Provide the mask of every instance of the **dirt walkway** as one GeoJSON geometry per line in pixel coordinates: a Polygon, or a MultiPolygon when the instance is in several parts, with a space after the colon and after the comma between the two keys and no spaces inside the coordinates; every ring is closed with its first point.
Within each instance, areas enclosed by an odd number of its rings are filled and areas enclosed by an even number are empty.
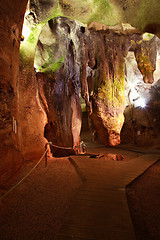
{"type": "Polygon", "coordinates": [[[57,236],[56,240],[61,240],[65,239],[69,240],[74,239],[111,240],[132,240],[136,239],[127,203],[125,190],[125,186],[139,175],[143,173],[147,168],[157,160],[158,156],[150,154],[140,155],[135,156],[136,153],[125,151],[123,150],[99,147],[90,149],[91,152],[95,154],[101,153],[101,157],[78,156],[73,156],[72,159],[79,172],[85,180],[84,183],[77,194],[73,205],[70,210],[70,214],[65,218],[62,226],[57,236]],[[107,153],[123,154],[125,160],[121,161],[114,161],[111,154],[109,159],[107,153]]]}
{"type": "MultiPolygon", "coordinates": [[[[136,161],[141,158],[143,165],[144,155],[136,152],[130,152],[125,150],[106,148],[94,145],[87,150],[93,154],[99,154],[110,153],[123,154],[124,160],[119,162],[108,159],[95,159],[88,156],[73,156],[71,157],[75,164],[67,158],[63,158],[55,159],[50,157],[47,168],[44,168],[44,162],[42,162],[30,176],[12,193],[5,198],[0,204],[0,240],[33,240],[37,239],[54,240],[57,233],[57,239],[86,239],[103,239],[107,240],[110,239],[114,240],[119,239],[134,239],[134,232],[132,238],[126,238],[133,229],[128,213],[122,215],[120,209],[128,209],[126,200],[121,202],[121,198],[125,199],[125,193],[124,188],[121,183],[126,184],[126,180],[134,178],[133,172],[140,170],[140,161],[136,161]],[[66,224],[66,221],[70,221],[72,217],[74,221],[74,231],[69,235],[63,232],[67,230],[66,226],[73,225],[71,222],[66,224]],[[79,227],[81,223],[83,228],[79,228],[76,236],[75,232],[76,230],[75,226],[77,223],[79,227]],[[83,218],[83,213],[88,211],[90,208],[88,218],[83,218]],[[98,235],[94,236],[89,234],[96,232],[95,223],[98,230],[98,235]],[[73,213],[77,209],[79,212],[79,217],[76,217],[73,213]],[[99,232],[107,232],[100,238],[99,232]],[[86,234],[83,230],[86,223],[90,225],[85,228],[86,234]],[[110,227],[110,231],[105,230],[107,225],[110,227]],[[111,205],[114,212],[109,211],[111,205]],[[131,175],[127,174],[130,168],[131,175]],[[116,233],[114,227],[118,227],[116,233]],[[97,217],[102,220],[100,223],[97,217]],[[82,204],[87,200],[87,204],[82,204]],[[132,169],[131,165],[136,166],[132,169]],[[118,219],[122,222],[121,226],[118,219]],[[120,231],[122,234],[120,238],[120,231]],[[128,219],[127,221],[123,220],[128,219]]],[[[23,170],[19,179],[23,177],[35,164],[31,162],[24,166],[23,170]]]]}
{"type": "MultiPolygon", "coordinates": [[[[68,158],[62,158],[56,159],[53,158],[49,159],[47,168],[44,168],[44,161],[40,164],[30,176],[17,188],[0,203],[0,240],[43,240],[41,239],[49,240],[53,240],[56,232],[59,228],[63,219],[64,214],[66,213],[71,203],[72,198],[82,183],[80,179],[77,175],[74,168],[69,162],[68,158]]],[[[36,163],[31,162],[25,165],[21,173],[20,180],[36,163]]]]}

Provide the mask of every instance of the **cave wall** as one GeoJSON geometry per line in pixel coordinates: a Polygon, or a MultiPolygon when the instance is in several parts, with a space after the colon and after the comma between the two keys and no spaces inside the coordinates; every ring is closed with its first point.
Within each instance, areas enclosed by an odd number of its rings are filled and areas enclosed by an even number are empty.
{"type": "Polygon", "coordinates": [[[20,0],[10,1],[6,0],[0,2],[0,184],[3,184],[9,181],[12,176],[16,173],[22,163],[22,158],[21,154],[19,150],[19,142],[17,134],[18,122],[18,118],[17,113],[18,109],[17,100],[17,83],[19,71],[19,51],[21,36],[22,26],[24,17],[24,13],[26,8],[27,0],[20,0]],[[16,131],[14,133],[13,129],[13,121],[15,124],[16,131]]]}
{"type": "MultiPolygon", "coordinates": [[[[62,30],[58,33],[56,35],[57,40],[55,49],[50,42],[46,47],[44,39],[43,40],[43,45],[41,41],[40,47],[38,46],[36,54],[38,57],[37,61],[41,60],[39,54],[41,54],[42,59],[45,54],[46,48],[49,53],[56,50],[53,54],[52,59],[49,65],[45,65],[46,67],[40,67],[40,72],[37,72],[37,77],[39,89],[39,92],[41,103],[47,116],[47,122],[44,134],[47,140],[52,142],[56,146],[68,147],[76,149],[80,145],[81,117],[81,110],[79,96],[79,92],[78,83],[76,77],[76,68],[75,60],[74,45],[71,39],[67,37],[68,28],[71,28],[67,24],[67,18],[65,23],[62,18],[59,24],[65,26],[63,33],[62,34],[62,30]],[[57,58],[61,59],[60,55],[65,56],[63,62],[54,62],[55,57],[57,52],[57,58]],[[57,72],[55,69],[56,65],[58,67],[57,72]]],[[[58,155],[57,151],[61,149],[53,149],[53,155],[58,155]]],[[[56,22],[57,18],[52,21],[56,22]]],[[[43,37],[43,29],[41,34],[43,37]]],[[[70,153],[66,149],[66,153],[70,153]]],[[[41,35],[39,41],[42,39],[41,35]]],[[[46,25],[50,28],[49,24],[46,25]]],[[[51,31],[52,28],[47,30],[51,31]]],[[[57,23],[57,29],[59,26],[57,23]]],[[[52,35],[52,40],[54,37],[52,35]]],[[[65,152],[63,149],[63,153],[65,152]]]]}
{"type": "Polygon", "coordinates": [[[47,120],[46,114],[43,109],[40,102],[38,90],[38,83],[36,77],[36,73],[32,67],[25,65],[20,61],[20,68],[19,76],[17,84],[18,98],[17,102],[18,108],[18,130],[19,148],[23,156],[24,160],[37,159],[41,157],[44,151],[45,147],[44,147],[47,141],[44,137],[44,128],[46,124],[47,120]]]}
{"type": "MultiPolygon", "coordinates": [[[[106,30],[96,30],[93,25],[88,29],[82,26],[74,21],[64,17],[60,17],[49,21],[42,29],[38,42],[35,58],[36,71],[42,74],[37,74],[39,80],[40,88],[44,91],[40,94],[46,98],[42,101],[47,104],[44,109],[46,112],[48,120],[47,127],[45,131],[45,137],[58,146],[74,146],[79,145],[79,141],[73,141],[74,138],[78,139],[80,135],[81,123],[80,112],[79,98],[80,92],[86,103],[88,112],[91,132],[96,131],[98,139],[104,144],[113,146],[120,143],[120,132],[124,121],[123,112],[125,107],[124,88],[124,67],[125,57],[129,48],[131,35],[122,30],[120,26],[114,29],[110,29],[105,25],[106,30]],[[75,99],[76,105],[74,109],[71,108],[71,97],[75,99]],[[72,131],[73,118],[75,123],[74,134],[72,131]],[[90,69],[90,74],[87,74],[87,69],[90,69]]],[[[102,27],[101,23],[98,28],[102,27]]]]}
{"type": "Polygon", "coordinates": [[[79,138],[81,126],[79,99],[81,84],[81,94],[86,102],[89,120],[90,131],[95,135],[98,140],[104,144],[114,146],[120,143],[120,134],[124,121],[123,112],[125,108],[125,58],[129,50],[134,52],[136,57],[140,50],[144,55],[141,59],[137,59],[138,66],[144,66],[143,69],[146,69],[142,77],[142,82],[150,82],[153,78],[153,72],[155,68],[155,62],[156,53],[154,40],[147,42],[143,41],[143,35],[135,29],[128,26],[125,28],[119,25],[113,27],[109,27],[103,24],[93,22],[86,28],[75,21],[64,17],[60,17],[52,19],[43,27],[39,38],[35,58],[36,71],[42,74],[37,74],[41,96],[39,98],[43,100],[42,104],[47,115],[47,123],[45,131],[45,137],[50,141],[59,146],[74,146],[78,145],[78,141],[73,141],[73,137],[79,138]],[[71,101],[69,96],[74,96],[76,104],[75,110],[71,109],[71,101]],[[72,132],[72,122],[73,118],[75,122],[75,133],[72,132]]]}
{"type": "MultiPolygon", "coordinates": [[[[23,91],[19,90],[23,96],[24,101],[21,105],[22,112],[24,112],[24,105],[26,105],[28,118],[23,119],[22,129],[26,136],[25,141],[27,142],[29,138],[34,140],[38,146],[33,152],[37,152],[37,149],[44,146],[39,140],[39,145],[37,139],[47,140],[51,141],[54,145],[58,146],[74,148],[79,145],[80,141],[81,121],[81,110],[79,100],[79,93],[76,76],[75,49],[70,36],[70,28],[74,29],[75,25],[75,22],[65,18],[64,22],[62,17],[58,19],[49,20],[43,27],[38,39],[38,42],[35,54],[35,60],[33,58],[34,54],[30,55],[30,61],[29,61],[22,50],[21,57],[24,71],[20,71],[23,78],[20,81],[20,87],[24,83],[23,91]],[[33,60],[37,73],[35,78],[35,73],[26,78],[30,63],[33,60]],[[41,115],[33,104],[37,102],[39,99],[39,105],[41,108],[41,115]],[[35,122],[40,125],[34,131],[35,122]],[[36,87],[36,80],[38,83],[38,87],[36,87]],[[29,97],[32,105],[27,103],[29,103],[29,97]],[[28,127],[29,131],[25,131],[28,127]]],[[[57,149],[52,149],[53,155],[57,155],[57,149]]],[[[30,73],[34,73],[31,66],[30,73]]]]}
{"type": "Polygon", "coordinates": [[[148,34],[144,34],[141,41],[134,41],[127,56],[125,60],[125,80],[126,78],[125,91],[126,107],[124,112],[125,120],[121,134],[122,143],[132,143],[143,146],[154,146],[154,147],[159,145],[159,118],[159,101],[160,97],[159,92],[159,82],[158,78],[159,74],[159,45],[160,39],[152,35],[148,34]],[[156,73],[153,72],[156,71],[156,73]]]}
{"type": "MultiPolygon", "coordinates": [[[[1,95],[0,99],[1,105],[0,127],[1,145],[1,160],[0,167],[1,183],[6,182],[22,163],[20,151],[26,153],[31,150],[30,147],[29,137],[27,138],[25,133],[30,132],[29,128],[38,123],[33,119],[38,119],[37,116],[40,116],[41,122],[37,130],[45,126],[46,116],[39,104],[39,99],[35,100],[37,97],[36,81],[34,74],[33,64],[35,49],[38,40],[38,36],[42,26],[32,26],[32,36],[30,36],[30,43],[27,49],[28,52],[23,55],[29,56],[27,60],[30,64],[27,71],[24,65],[24,61],[22,61],[21,68],[21,82],[18,77],[19,71],[19,49],[23,19],[27,3],[27,0],[17,0],[13,1],[7,0],[0,2],[0,45],[1,43],[0,52],[0,73],[1,95]],[[24,97],[23,92],[26,86],[26,85],[32,78],[33,85],[28,86],[29,95],[24,97]],[[27,112],[30,117],[24,125],[25,127],[21,123],[26,116],[27,112]],[[33,49],[30,56],[29,49],[33,49]],[[23,91],[20,93],[16,90],[18,89],[23,91]],[[36,116],[36,118],[30,116],[34,115],[34,111],[36,116]],[[27,122],[32,122],[33,124],[28,125],[27,122]],[[31,108],[29,102],[31,99],[31,108]],[[22,79],[24,81],[21,86],[22,79]],[[32,99],[32,91],[34,95],[32,99]],[[36,35],[35,39],[32,38],[36,35]]],[[[29,18],[36,24],[40,22],[46,21],[51,18],[58,16],[66,16],[77,19],[85,23],[89,23],[95,21],[105,24],[110,25],[126,22],[131,24],[142,31],[148,31],[158,35],[160,31],[160,22],[159,18],[160,8],[160,3],[155,0],[150,1],[128,0],[120,1],[116,0],[90,1],[71,0],[51,1],[31,1],[29,18]]],[[[44,146],[44,140],[42,137],[42,129],[35,133],[33,141],[35,143],[34,152],[37,147],[38,144],[42,150],[44,146]]]]}
{"type": "Polygon", "coordinates": [[[153,74],[156,69],[156,61],[157,53],[155,37],[149,41],[143,41],[136,45],[135,51],[134,51],[136,59],[138,66],[139,69],[142,74],[144,82],[147,83],[153,83],[154,81],[154,79],[153,74]]]}
{"type": "Polygon", "coordinates": [[[30,7],[35,19],[38,21],[44,20],[49,17],[64,16],[72,18],[88,24],[94,21],[104,24],[109,25],[116,25],[122,23],[128,23],[136,28],[146,32],[150,32],[155,34],[159,34],[160,22],[159,17],[160,9],[160,5],[159,1],[155,0],[103,0],[92,1],[88,0],[59,0],[61,1],[51,0],[46,2],[45,0],[30,0],[30,7]]]}
{"type": "MultiPolygon", "coordinates": [[[[119,52],[119,55],[123,55],[124,47],[123,39],[120,47],[115,46],[112,53],[108,52],[103,54],[100,57],[103,63],[100,72],[99,82],[96,87],[98,91],[97,96],[93,98],[88,91],[91,91],[88,82],[90,80],[85,77],[88,64],[87,59],[86,60],[82,57],[83,60],[81,72],[82,94],[91,112],[90,116],[92,128],[96,128],[97,130],[98,137],[104,144],[117,145],[120,141],[120,131],[123,124],[124,96],[124,71],[123,67],[124,61],[124,57],[119,56],[120,60],[118,65],[116,62],[116,52],[119,52]],[[111,62],[104,61],[103,55],[106,61],[109,58],[115,58],[111,60],[111,62]],[[97,110],[92,112],[92,103],[97,110]],[[107,84],[105,83],[104,78],[109,79],[107,84]],[[107,76],[105,71],[109,71],[109,76],[107,76]],[[109,93],[105,103],[106,93],[109,93]],[[121,106],[117,106],[119,102],[121,102],[121,106]],[[103,127],[99,129],[98,124],[103,127]],[[114,96],[114,101],[110,99],[114,96]],[[107,70],[107,69],[115,68],[112,70],[107,70]],[[108,113],[106,113],[106,108],[108,109],[108,113]],[[118,80],[114,81],[116,77],[118,80]],[[91,97],[93,101],[90,101],[91,97]]],[[[101,1],[97,2],[85,1],[58,1],[60,2],[52,1],[47,2],[45,1],[31,0],[29,6],[29,13],[26,18],[31,26],[31,33],[27,44],[22,47],[21,55],[22,63],[26,62],[32,63],[34,58],[36,44],[38,41],[39,34],[47,18],[55,17],[59,15],[78,19],[84,23],[88,23],[88,24],[94,20],[112,25],[128,21],[140,29],[146,28],[145,24],[142,25],[142,17],[140,22],[137,17],[135,22],[131,21],[136,18],[127,20],[127,12],[131,12],[132,0],[129,5],[127,2],[119,4],[115,1],[101,1]],[[37,26],[39,27],[39,32],[34,33],[37,26]],[[32,44],[32,52],[30,49],[32,44]],[[95,9],[93,14],[93,8],[95,9]],[[107,11],[110,14],[106,14],[107,11]],[[105,14],[102,12],[105,11],[105,14]]],[[[137,6],[144,7],[142,4],[136,6],[135,13],[139,16],[141,8],[137,8],[137,6]]],[[[40,135],[42,139],[42,130],[40,130],[40,134],[37,132],[35,139],[40,135]]],[[[104,41],[98,40],[101,45],[105,45],[104,41]]],[[[25,125],[33,125],[27,121],[26,121],[25,125]]],[[[105,27],[104,24],[100,26],[104,31],[105,27]]],[[[92,48],[89,54],[94,55],[92,48]]],[[[44,122],[45,116],[42,116],[42,122],[44,122]]],[[[38,118],[38,111],[36,115],[34,118],[38,118]]],[[[94,61],[95,56],[92,56],[92,61],[94,61]]],[[[145,8],[146,8],[149,3],[146,3],[145,8]]],[[[83,42],[83,37],[79,40],[83,42]]],[[[99,49],[95,51],[99,52],[99,49]]],[[[152,82],[152,79],[148,80],[152,82]]],[[[88,50],[86,50],[85,55],[88,50]]]]}
{"type": "Polygon", "coordinates": [[[82,86],[82,95],[86,101],[86,104],[88,109],[90,121],[91,131],[96,133],[98,139],[104,144],[114,146],[120,143],[120,133],[124,120],[123,116],[123,112],[125,107],[124,88],[125,81],[124,68],[125,54],[127,53],[129,46],[127,42],[129,38],[128,39],[122,34],[118,34],[113,30],[106,30],[94,31],[93,26],[90,30],[89,37],[87,33],[84,39],[84,44],[87,53],[82,60],[81,78],[82,86]],[[85,61],[90,68],[92,73],[88,77],[86,70],[85,61]]]}

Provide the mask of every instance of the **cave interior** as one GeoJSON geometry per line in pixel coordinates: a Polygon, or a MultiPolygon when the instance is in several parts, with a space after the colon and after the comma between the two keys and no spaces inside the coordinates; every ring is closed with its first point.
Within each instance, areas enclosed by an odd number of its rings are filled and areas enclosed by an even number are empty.
{"type": "MultiPolygon", "coordinates": [[[[160,146],[160,19],[160,3],[155,0],[63,0],[6,0],[0,2],[0,122],[0,194],[6,192],[27,164],[33,164],[41,158],[47,146],[48,152],[48,162],[54,159],[61,177],[57,177],[57,182],[61,181],[58,186],[51,179],[48,185],[55,187],[56,197],[60,193],[60,204],[65,205],[68,198],[81,184],[77,172],[72,169],[70,164],[60,157],[83,155],[88,146],[96,146],[115,151],[121,148],[141,149],[135,153],[137,157],[151,149],[159,152],[160,146]]],[[[104,155],[104,173],[106,163],[122,167],[123,163],[118,164],[125,158],[120,154],[104,155]],[[116,158],[115,162],[110,163],[108,158],[116,158]]],[[[136,193],[145,191],[144,186],[145,185],[152,190],[153,186],[158,190],[158,176],[154,182],[143,179],[138,180],[143,189],[136,183],[138,187],[133,186],[136,193]]],[[[160,237],[156,227],[152,229],[156,238],[149,235],[151,231],[145,235],[142,227],[142,235],[137,234],[137,240],[156,240],[160,237]]],[[[159,164],[153,165],[155,177],[158,175],[159,164]]],[[[130,205],[137,205],[136,199],[129,199],[130,205]]],[[[158,201],[156,191],[152,192],[154,200],[158,201]]],[[[134,168],[141,168],[136,158],[134,168]]],[[[40,184],[43,193],[44,183],[41,178],[40,184]]],[[[11,198],[6,207],[14,205],[11,198]]],[[[50,176],[54,172],[53,165],[49,170],[50,176]]],[[[7,209],[4,208],[2,215],[6,216],[7,209]]],[[[47,191],[47,195],[49,200],[51,191],[47,191]]],[[[133,157],[133,153],[128,154],[127,162],[130,156],[133,157]]],[[[99,171],[93,168],[95,176],[99,171]]],[[[23,204],[25,197],[20,195],[23,204]]],[[[139,215],[132,212],[133,218],[139,215]]],[[[143,216],[150,211],[144,210],[143,216]]],[[[157,201],[153,213],[157,208],[157,201]]],[[[37,215],[33,212],[33,219],[37,215]]],[[[6,229],[3,234],[5,240],[6,229]]],[[[120,187],[121,194],[124,189],[120,187]]],[[[145,192],[143,199],[148,194],[145,192]]],[[[97,161],[97,155],[93,155],[97,161]]],[[[149,174],[153,174],[151,168],[149,174]]],[[[94,160],[89,158],[88,162],[94,160]]],[[[29,220],[25,218],[28,225],[29,220]]],[[[57,223],[55,230],[59,227],[57,223]]],[[[122,175],[124,170],[121,167],[122,175]]],[[[26,230],[26,240],[28,235],[26,230]]],[[[143,173],[145,168],[144,162],[143,173]]],[[[120,180],[116,179],[116,183],[120,180]]]]}
{"type": "Polygon", "coordinates": [[[17,171],[26,159],[37,159],[42,155],[46,142],[52,142],[54,146],[50,146],[53,156],[74,154],[81,151],[80,142],[95,142],[114,147],[120,144],[132,144],[138,146],[159,148],[160,116],[159,112],[160,102],[160,74],[159,70],[160,56],[159,24],[157,18],[159,6],[155,2],[149,12],[150,3],[133,5],[133,1],[121,1],[121,5],[115,1],[89,1],[75,2],[34,0],[18,2],[9,10],[10,1],[1,4],[2,34],[0,39],[2,43],[1,48],[1,121],[1,144],[0,151],[2,160],[0,168],[2,185],[17,171]],[[133,9],[139,18],[133,18],[133,9]],[[17,7],[16,16],[13,7],[17,7]],[[12,171],[7,167],[11,165],[12,171]],[[4,157],[3,151],[7,152],[4,157]]]}

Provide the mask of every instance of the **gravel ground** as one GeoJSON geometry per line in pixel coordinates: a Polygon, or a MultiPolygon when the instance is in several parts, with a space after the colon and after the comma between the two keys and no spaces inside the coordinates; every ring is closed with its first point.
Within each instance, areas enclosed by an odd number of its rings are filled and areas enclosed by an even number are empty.
{"type": "MultiPolygon", "coordinates": [[[[80,179],[77,175],[74,168],[69,161],[68,158],[49,158],[47,168],[44,168],[44,161],[35,169],[27,179],[5,198],[0,203],[0,240],[36,240],[41,239],[53,240],[56,232],[57,232],[63,220],[63,217],[67,212],[74,196],[82,183],[80,179]]],[[[36,164],[33,162],[27,162],[24,167],[17,181],[23,177],[36,164]]]]}

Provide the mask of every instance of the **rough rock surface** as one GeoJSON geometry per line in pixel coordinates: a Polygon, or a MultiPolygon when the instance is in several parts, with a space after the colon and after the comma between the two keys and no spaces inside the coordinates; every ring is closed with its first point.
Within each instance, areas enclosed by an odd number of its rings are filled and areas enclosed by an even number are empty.
{"type": "Polygon", "coordinates": [[[82,88],[82,97],[85,99],[89,114],[90,122],[90,127],[95,136],[96,133],[98,139],[104,144],[114,146],[120,143],[120,133],[124,121],[123,112],[125,108],[125,98],[124,94],[125,90],[125,70],[124,66],[125,62],[125,58],[131,45],[131,39],[141,40],[141,34],[132,29],[128,31],[123,29],[122,26],[108,27],[108,29],[103,24],[100,29],[100,24],[93,23],[89,25],[89,30],[81,38],[83,41],[84,49],[82,49],[81,57],[81,73],[80,73],[82,88]]]}
{"type": "MultiPolygon", "coordinates": [[[[60,68],[59,73],[55,74],[55,77],[51,77],[43,73],[37,73],[37,77],[39,86],[39,92],[41,101],[45,110],[47,114],[47,123],[44,130],[44,135],[48,141],[51,141],[54,145],[59,146],[70,148],[74,148],[79,145],[80,141],[81,119],[81,110],[79,100],[79,96],[77,92],[72,88],[76,87],[73,85],[74,81],[73,79],[67,79],[68,83],[63,82],[62,79],[64,79],[66,72],[61,72],[60,68]],[[61,86],[61,91],[59,91],[59,86],[61,86]]],[[[62,149],[54,148],[53,150],[53,154],[56,155],[73,153],[73,150],[62,149]]]]}
{"type": "Polygon", "coordinates": [[[82,60],[81,78],[82,86],[82,96],[85,98],[88,109],[90,113],[89,116],[91,120],[92,129],[96,131],[99,140],[105,144],[114,146],[120,143],[120,131],[123,124],[123,113],[125,105],[124,92],[124,55],[123,51],[125,52],[127,47],[125,45],[125,38],[122,36],[120,36],[111,31],[103,32],[97,32],[93,30],[90,30],[90,35],[84,38],[84,43],[86,50],[85,60],[86,61],[82,60]],[[86,63],[91,70],[90,76],[87,76],[86,67],[83,63],[86,63]]]}
{"type": "MultiPolygon", "coordinates": [[[[45,137],[55,145],[65,147],[76,148],[80,143],[81,119],[81,110],[79,96],[79,92],[78,83],[76,77],[76,73],[75,50],[74,44],[71,38],[69,38],[70,28],[76,25],[75,24],[74,21],[70,21],[65,18],[58,18],[60,19],[50,20],[42,30],[39,40],[38,49],[37,47],[35,63],[37,65],[43,65],[37,68],[37,77],[39,86],[39,90],[41,102],[45,111],[47,115],[47,124],[45,127],[45,137]],[[45,34],[47,29],[48,34],[50,32],[49,38],[45,34]]],[[[64,150],[56,149],[60,151],[64,153],[64,150]]],[[[55,149],[53,150],[54,154],[55,154],[55,149]]]]}
{"type": "MultiPolygon", "coordinates": [[[[66,143],[70,146],[74,146],[78,145],[81,126],[80,119],[80,111],[78,91],[78,85],[81,85],[81,95],[85,100],[90,120],[91,130],[97,132],[98,139],[105,144],[114,146],[120,143],[120,132],[124,121],[123,114],[125,105],[124,92],[124,67],[125,57],[128,51],[130,43],[130,37],[124,34],[123,30],[117,26],[117,29],[109,30],[106,25],[106,30],[95,31],[91,25],[89,30],[82,26],[79,26],[75,21],[60,17],[54,20],[50,20],[43,28],[39,38],[38,47],[36,52],[35,65],[38,71],[50,75],[48,82],[46,77],[45,89],[48,84],[48,93],[45,101],[49,102],[50,108],[48,116],[48,124],[45,131],[46,137],[50,135],[49,140],[61,146],[67,146],[66,143]],[[78,108],[70,108],[71,104],[70,100],[71,95],[78,108]],[[74,134],[72,132],[72,111],[75,119],[74,134]],[[72,141],[72,136],[77,140],[72,141]],[[77,76],[80,75],[80,80],[77,76]],[[76,41],[78,37],[79,42],[76,41]],[[58,73],[53,74],[54,71],[58,73]],[[67,103],[68,108],[65,107],[67,103]]],[[[46,92],[42,95],[46,96],[46,92]]]]}
{"type": "Polygon", "coordinates": [[[121,26],[110,27],[94,22],[87,27],[81,26],[76,22],[67,18],[60,17],[48,22],[43,28],[39,38],[35,61],[35,65],[38,71],[44,73],[43,78],[46,86],[48,80],[48,91],[52,94],[45,93],[41,94],[46,97],[45,101],[49,102],[50,108],[48,116],[48,123],[45,130],[45,137],[60,146],[74,146],[78,145],[81,126],[80,120],[80,108],[79,104],[78,87],[81,83],[81,94],[86,103],[88,112],[90,129],[99,141],[107,145],[115,146],[120,143],[120,133],[124,121],[123,112],[125,108],[125,99],[124,95],[125,83],[125,59],[129,49],[134,51],[138,65],[143,67],[144,72],[143,77],[144,82],[149,82],[153,81],[153,72],[155,68],[156,51],[155,38],[148,41],[143,41],[142,36],[136,29],[125,25],[121,26]],[[79,110],[70,111],[70,100],[67,95],[76,95],[76,104],[79,110]],[[76,118],[74,135],[72,132],[72,112],[75,113],[76,118]],[[136,56],[141,56],[140,51],[144,54],[140,59],[136,56]],[[72,81],[72,90],[69,86],[72,81]],[[63,107],[66,103],[69,108],[63,107]],[[76,138],[76,141],[72,141],[72,138],[76,138]],[[59,119],[55,116],[61,116],[59,119]],[[65,89],[68,88],[70,93],[65,89]],[[59,109],[56,105],[61,106],[59,109]],[[58,94],[58,102],[57,99],[57,92],[58,94]],[[48,78],[46,74],[50,75],[48,78]],[[51,73],[58,72],[55,74],[51,73]]]}
{"type": "MultiPolygon", "coordinates": [[[[151,39],[147,38],[137,42],[132,42],[132,46],[126,58],[125,64],[126,82],[125,99],[126,97],[126,108],[124,113],[125,117],[125,122],[121,134],[121,138],[123,143],[127,143],[132,142],[139,145],[156,145],[159,141],[159,123],[158,125],[159,117],[159,80],[157,82],[159,70],[159,57],[158,49],[159,39],[154,36],[151,39]],[[154,70],[156,67],[156,74],[154,74],[154,70]],[[154,81],[156,81],[154,84],[150,84],[154,81]]],[[[143,34],[148,36],[151,34],[143,34]]]]}
{"type": "Polygon", "coordinates": [[[138,44],[136,44],[135,55],[138,65],[138,67],[141,72],[143,76],[143,79],[145,83],[152,83],[154,82],[153,73],[155,71],[156,67],[156,61],[157,53],[155,37],[153,37],[153,39],[149,41],[142,41],[142,43],[138,44]]]}
{"type": "Polygon", "coordinates": [[[110,159],[114,161],[123,161],[124,159],[123,155],[119,154],[108,153],[103,155],[99,154],[101,155],[97,157],[100,158],[104,158],[105,160],[110,159]]]}
{"type": "Polygon", "coordinates": [[[38,85],[37,80],[35,76],[35,71],[30,68],[26,66],[20,65],[20,69],[19,80],[17,85],[18,95],[18,131],[19,143],[19,147],[25,159],[32,159],[32,158],[36,159],[41,157],[45,149],[44,146],[47,141],[44,137],[44,128],[47,121],[46,114],[41,106],[38,94],[38,85]]]}
{"type": "Polygon", "coordinates": [[[27,0],[22,1],[16,0],[12,2],[8,0],[6,1],[1,1],[0,4],[0,185],[5,183],[9,181],[11,177],[15,174],[22,164],[23,159],[19,150],[18,143],[18,139],[17,135],[13,130],[13,117],[17,120],[17,112],[18,108],[17,103],[17,94],[16,85],[18,77],[19,67],[19,49],[21,36],[21,32],[24,14],[27,2],[27,0]]]}
{"type": "MultiPolygon", "coordinates": [[[[32,67],[31,73],[34,74],[32,65],[34,58],[35,47],[38,39],[38,33],[36,32],[39,26],[35,24],[44,22],[54,17],[61,16],[68,16],[79,20],[86,24],[94,21],[109,25],[113,25],[124,22],[127,22],[141,30],[149,31],[158,35],[160,32],[160,24],[159,20],[160,6],[159,2],[154,0],[150,1],[129,0],[121,1],[115,0],[93,1],[79,0],[75,1],[71,0],[57,2],[52,0],[48,1],[42,0],[30,0],[30,10],[28,18],[36,25],[31,27],[33,31],[30,37],[29,47],[26,51],[26,54],[32,67]],[[28,50],[29,48],[32,53],[31,58],[28,50]],[[34,41],[34,36],[36,36],[34,41]]],[[[13,154],[22,150],[19,144],[25,141],[26,149],[24,152],[30,147],[30,142],[25,140],[25,134],[17,134],[13,131],[12,125],[17,126],[17,130],[20,131],[20,125],[26,109],[19,105],[19,94],[17,90],[19,63],[19,49],[23,19],[27,3],[27,0],[17,0],[13,1],[8,0],[0,2],[0,41],[1,45],[0,50],[0,67],[1,75],[0,73],[1,96],[0,100],[1,110],[0,122],[1,148],[6,150],[13,149],[13,154]],[[18,111],[23,111],[18,115],[18,111]]],[[[8,169],[7,162],[10,167],[10,163],[14,160],[10,158],[7,160],[3,153],[1,159],[1,163],[0,172],[7,174],[8,169]]],[[[40,142],[37,140],[38,146],[39,142],[41,150],[44,146],[42,138],[42,129],[36,131],[35,139],[41,138],[40,142]]],[[[15,169],[16,164],[13,164],[12,172],[16,171],[17,167],[15,169]]],[[[19,164],[17,160],[17,165],[19,167],[22,160],[21,159],[19,164]]],[[[38,116],[40,110],[35,110],[38,116]]],[[[32,122],[28,127],[33,127],[32,122]]],[[[36,103],[35,108],[39,105],[36,103]]],[[[41,127],[44,125],[40,123],[41,127]]],[[[33,112],[32,110],[29,114],[33,112]]],[[[34,148],[35,151],[36,146],[34,148]]]]}
{"type": "Polygon", "coordinates": [[[160,26],[159,14],[160,10],[160,4],[158,1],[152,0],[141,1],[137,0],[100,0],[96,1],[86,0],[59,0],[61,1],[53,0],[48,1],[44,0],[30,0],[30,9],[32,17],[35,21],[43,21],[49,18],[60,16],[66,16],[80,21],[84,23],[90,23],[94,21],[104,24],[109,25],[113,25],[119,24],[124,22],[129,23],[133,26],[143,31],[150,32],[157,34],[159,32],[160,26]]]}

